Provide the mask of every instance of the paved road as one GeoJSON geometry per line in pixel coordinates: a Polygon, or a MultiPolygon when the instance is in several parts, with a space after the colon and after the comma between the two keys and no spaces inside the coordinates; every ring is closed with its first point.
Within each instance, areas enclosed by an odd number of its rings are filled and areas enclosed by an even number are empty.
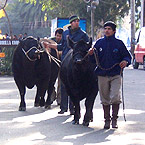
{"type": "MultiPolygon", "coordinates": [[[[27,107],[27,111],[23,112],[18,112],[19,100],[19,96],[18,91],[14,82],[13,77],[0,77],[0,145],[14,145],[18,144],[25,145],[145,145],[145,72],[141,68],[138,70],[134,70],[130,67],[125,70],[124,75],[124,90],[126,113],[127,122],[124,121],[123,117],[123,113],[122,108],[119,113],[120,117],[118,122],[119,128],[116,130],[112,129],[106,130],[102,129],[104,124],[103,119],[103,112],[99,100],[99,95],[97,98],[95,103],[94,112],[94,120],[89,127],[85,127],[81,125],[71,125],[72,116],[69,116],[69,113],[65,113],[64,115],[58,115],[59,107],[54,103],[51,110],[46,110],[43,108],[35,108],[33,107],[35,92],[35,88],[31,90],[27,90],[26,99],[27,107]]],[[[84,101],[81,102],[82,109],[81,111],[83,117],[84,111],[84,101]]],[[[81,118],[80,123],[81,123],[83,118],[81,118]]]]}

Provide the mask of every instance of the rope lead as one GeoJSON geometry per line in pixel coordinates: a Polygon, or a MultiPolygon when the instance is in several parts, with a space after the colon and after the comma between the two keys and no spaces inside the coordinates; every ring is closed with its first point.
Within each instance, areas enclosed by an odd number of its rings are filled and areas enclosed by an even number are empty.
{"type": "Polygon", "coordinates": [[[126,122],[125,109],[125,105],[124,96],[123,83],[123,69],[121,69],[122,82],[122,96],[123,108],[123,113],[124,121],[126,122]]]}

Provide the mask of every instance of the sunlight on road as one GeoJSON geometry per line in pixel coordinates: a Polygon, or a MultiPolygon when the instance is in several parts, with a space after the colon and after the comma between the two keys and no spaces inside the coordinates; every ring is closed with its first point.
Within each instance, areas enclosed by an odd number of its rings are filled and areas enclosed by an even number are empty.
{"type": "Polygon", "coordinates": [[[35,133],[26,135],[26,136],[21,137],[13,139],[10,139],[7,144],[8,145],[18,145],[16,144],[25,145],[35,145],[40,143],[41,145],[41,141],[46,138],[45,137],[45,136],[41,134],[38,132],[35,133]]]}
{"type": "Polygon", "coordinates": [[[14,79],[13,81],[4,81],[6,80],[0,82],[4,85],[5,84],[7,84],[14,83],[14,79]]]}
{"type": "Polygon", "coordinates": [[[113,134],[107,137],[107,139],[111,141],[111,145],[114,144],[115,145],[116,142],[118,142],[118,140],[121,140],[121,144],[124,145],[144,145],[144,141],[145,133],[137,133],[139,132],[135,133],[128,133],[120,136],[121,133],[120,131],[120,134],[116,135],[117,134],[113,134]]]}
{"type": "Polygon", "coordinates": [[[138,114],[145,113],[145,111],[132,109],[125,109],[125,113],[128,114],[138,114]]]}
{"type": "Polygon", "coordinates": [[[2,89],[4,90],[0,90],[0,95],[3,94],[8,94],[13,92],[17,90],[11,89],[2,89]]]}
{"type": "Polygon", "coordinates": [[[77,139],[78,137],[82,137],[83,136],[94,132],[94,129],[93,131],[85,132],[87,133],[78,134],[67,136],[66,136],[62,139],[77,139]]]}

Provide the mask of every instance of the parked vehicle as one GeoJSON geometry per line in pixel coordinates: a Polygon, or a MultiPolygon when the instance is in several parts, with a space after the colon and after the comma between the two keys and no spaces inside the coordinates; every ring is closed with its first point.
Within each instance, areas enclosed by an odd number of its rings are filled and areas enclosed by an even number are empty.
{"type": "Polygon", "coordinates": [[[143,64],[143,68],[145,71],[145,27],[142,27],[140,30],[139,35],[138,33],[137,43],[135,47],[134,56],[133,63],[133,67],[134,69],[138,69],[139,65],[142,64],[143,64]]]}

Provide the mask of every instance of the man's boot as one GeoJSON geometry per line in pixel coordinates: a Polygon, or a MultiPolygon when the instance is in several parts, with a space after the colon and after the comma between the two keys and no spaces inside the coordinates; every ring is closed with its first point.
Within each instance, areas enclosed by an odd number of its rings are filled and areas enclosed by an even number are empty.
{"type": "Polygon", "coordinates": [[[111,123],[110,117],[111,119],[110,114],[110,105],[103,105],[104,115],[105,122],[104,129],[109,129],[110,127],[110,121],[111,123]]]}
{"type": "Polygon", "coordinates": [[[119,104],[112,104],[112,128],[118,128],[117,121],[119,108],[119,104]]]}

